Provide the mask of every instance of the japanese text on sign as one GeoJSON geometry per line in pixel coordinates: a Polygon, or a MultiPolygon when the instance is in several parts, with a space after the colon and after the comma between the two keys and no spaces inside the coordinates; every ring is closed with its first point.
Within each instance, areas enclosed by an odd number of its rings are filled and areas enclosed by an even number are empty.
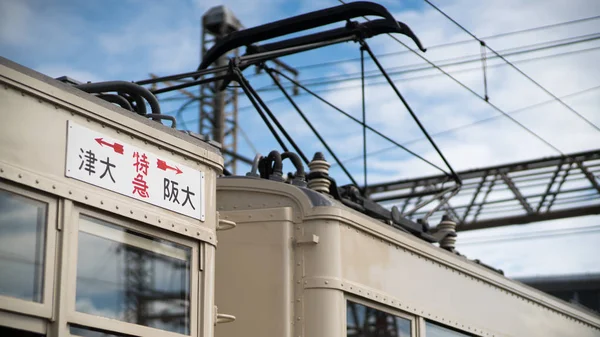
{"type": "Polygon", "coordinates": [[[204,176],[202,172],[112,138],[69,121],[66,166],[66,176],[97,186],[183,214],[204,221],[204,176]]]}

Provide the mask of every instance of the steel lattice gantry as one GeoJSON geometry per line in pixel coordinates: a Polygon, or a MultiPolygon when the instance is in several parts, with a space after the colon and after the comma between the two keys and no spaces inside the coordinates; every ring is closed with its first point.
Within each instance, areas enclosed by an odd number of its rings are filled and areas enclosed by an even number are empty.
{"type": "MultiPolygon", "coordinates": [[[[236,89],[227,89],[220,91],[223,81],[215,81],[200,85],[200,109],[199,134],[207,135],[216,141],[222,143],[222,147],[225,158],[225,166],[235,174],[236,170],[236,157],[230,154],[237,154],[238,93],[236,89]]],[[[242,29],[242,25],[229,9],[223,6],[216,6],[206,12],[202,19],[202,30],[201,55],[205,54],[208,49],[219,39],[234,31],[242,29]]],[[[225,66],[229,60],[225,56],[218,59],[214,66],[225,66]]],[[[231,56],[239,56],[239,50],[234,49],[231,56]]],[[[212,76],[224,75],[217,73],[212,76]]]]}
{"type": "MultiPolygon", "coordinates": [[[[459,222],[458,230],[468,230],[502,226],[600,213],[600,149],[587,152],[465,171],[459,173],[464,183],[458,193],[440,208],[433,212],[428,221],[432,224],[437,223],[443,214],[448,213],[459,222]]],[[[440,192],[455,184],[447,176],[441,175],[367,186],[366,191],[369,197],[385,206],[397,206],[403,214],[408,214],[410,209],[428,199],[435,198],[440,192]]],[[[419,219],[433,209],[435,202],[407,216],[413,219],[419,219]]]]}

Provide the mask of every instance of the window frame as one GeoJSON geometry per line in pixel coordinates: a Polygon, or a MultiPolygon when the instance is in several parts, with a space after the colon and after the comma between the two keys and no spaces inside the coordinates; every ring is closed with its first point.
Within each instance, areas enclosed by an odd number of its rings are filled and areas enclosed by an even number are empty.
{"type": "Polygon", "coordinates": [[[175,337],[198,335],[199,323],[197,319],[202,301],[199,286],[203,271],[200,270],[200,256],[201,242],[182,236],[178,236],[174,233],[145,226],[134,220],[124,218],[119,216],[102,213],[83,205],[74,203],[66,225],[70,233],[70,240],[66,243],[69,259],[67,270],[67,291],[63,300],[66,301],[66,323],[113,332],[117,334],[142,335],[157,335],[175,337]],[[81,215],[107,222],[113,225],[174,243],[191,249],[190,270],[190,318],[189,335],[181,334],[160,329],[122,321],[114,319],[76,311],[76,297],[78,250],[79,240],[79,220],[81,215]]]}
{"type": "MultiPolygon", "coordinates": [[[[473,333],[461,330],[454,327],[448,326],[440,322],[434,320],[423,318],[422,319],[421,327],[422,331],[421,337],[426,337],[427,335],[427,324],[428,322],[439,327],[452,331],[459,333],[465,336],[466,337],[476,337],[480,335],[476,334],[473,334],[473,333]]],[[[454,336],[457,337],[461,337],[459,336],[454,336]]]]}
{"type": "Polygon", "coordinates": [[[344,317],[344,332],[346,337],[348,333],[347,320],[347,305],[349,301],[366,306],[370,308],[378,310],[395,316],[400,318],[409,320],[410,322],[411,331],[410,336],[413,337],[417,337],[419,327],[418,316],[414,315],[408,313],[389,306],[384,303],[374,301],[365,299],[349,293],[344,293],[344,306],[345,310],[344,317]]]}
{"type": "MultiPolygon", "coordinates": [[[[58,199],[24,187],[8,183],[4,180],[0,180],[0,189],[16,195],[22,197],[44,203],[47,205],[45,228],[43,269],[42,302],[35,302],[17,298],[6,295],[0,295],[0,312],[7,311],[25,315],[46,318],[51,318],[53,313],[54,303],[54,290],[56,269],[57,243],[57,232],[56,225],[58,220],[58,199]]],[[[5,326],[13,327],[9,324],[5,326]]],[[[38,331],[31,330],[33,333],[38,331]]],[[[19,326],[20,330],[23,327],[19,326]]]]}

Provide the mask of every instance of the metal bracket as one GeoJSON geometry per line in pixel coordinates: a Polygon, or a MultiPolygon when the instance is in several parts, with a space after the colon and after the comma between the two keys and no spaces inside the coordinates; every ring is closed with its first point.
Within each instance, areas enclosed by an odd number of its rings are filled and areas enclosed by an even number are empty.
{"type": "Polygon", "coordinates": [[[307,234],[296,240],[296,244],[298,245],[309,244],[318,244],[320,239],[319,236],[318,236],[314,234],[307,234]]]}

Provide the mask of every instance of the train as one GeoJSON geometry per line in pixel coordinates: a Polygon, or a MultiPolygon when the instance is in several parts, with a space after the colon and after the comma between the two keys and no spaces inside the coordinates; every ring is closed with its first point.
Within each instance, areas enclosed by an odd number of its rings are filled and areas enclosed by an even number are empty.
{"type": "Polygon", "coordinates": [[[356,186],[338,186],[329,173],[330,164],[322,153],[315,153],[307,168],[293,151],[276,151],[256,157],[249,173],[235,176],[225,171],[220,145],[194,132],[176,129],[160,111],[160,105],[149,90],[130,82],[80,83],[68,78],[55,79],[0,57],[0,336],[177,336],[230,337],[241,336],[324,337],[569,336],[600,337],[600,315],[553,297],[504,276],[502,272],[456,252],[456,223],[448,216],[435,226],[406,219],[395,209],[386,209],[362,196],[356,186]],[[284,176],[283,164],[290,162],[296,172],[284,176]],[[151,114],[144,111],[146,102],[152,108],[151,114]]]}

